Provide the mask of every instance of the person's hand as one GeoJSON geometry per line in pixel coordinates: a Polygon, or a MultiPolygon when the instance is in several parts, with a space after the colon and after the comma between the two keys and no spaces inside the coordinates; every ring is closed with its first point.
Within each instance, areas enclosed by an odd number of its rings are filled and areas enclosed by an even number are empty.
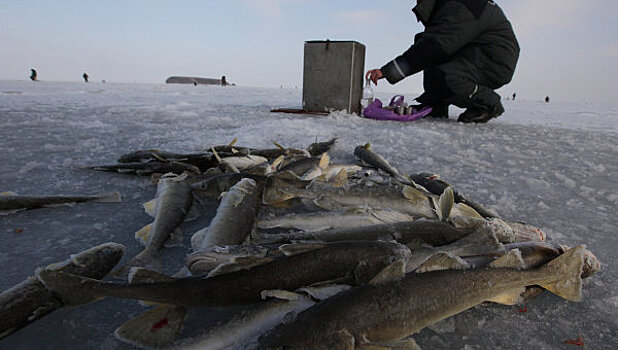
{"type": "Polygon", "coordinates": [[[374,70],[369,70],[366,74],[366,79],[370,79],[377,87],[377,81],[380,79],[384,78],[383,72],[379,69],[372,69],[374,70]]]}

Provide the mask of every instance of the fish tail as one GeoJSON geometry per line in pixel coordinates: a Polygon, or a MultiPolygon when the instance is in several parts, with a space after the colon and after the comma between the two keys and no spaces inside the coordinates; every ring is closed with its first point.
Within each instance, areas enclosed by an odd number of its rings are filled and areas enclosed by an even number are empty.
{"type": "Polygon", "coordinates": [[[89,303],[103,297],[97,291],[101,288],[97,288],[105,285],[105,283],[97,280],[49,269],[39,268],[35,273],[37,278],[63,302],[66,306],[75,306],[89,303]]]}
{"type": "Polygon", "coordinates": [[[582,281],[581,276],[584,263],[585,245],[580,245],[567,251],[558,257],[541,267],[542,271],[547,273],[551,276],[556,276],[556,279],[553,278],[547,282],[539,283],[542,287],[563,298],[572,301],[581,301],[582,297],[582,281]]]}
{"type": "Polygon", "coordinates": [[[99,195],[95,202],[110,203],[114,203],[121,202],[121,196],[119,192],[111,192],[113,193],[108,193],[99,195]]]}
{"type": "Polygon", "coordinates": [[[115,330],[114,334],[117,339],[144,348],[159,348],[167,346],[173,343],[177,338],[183,326],[187,311],[186,307],[162,304],[150,310],[139,315],[123,324],[115,330]]]}
{"type": "Polygon", "coordinates": [[[439,216],[442,221],[446,221],[449,217],[452,209],[454,205],[454,195],[452,187],[448,186],[439,197],[438,205],[439,207],[439,216]]]}

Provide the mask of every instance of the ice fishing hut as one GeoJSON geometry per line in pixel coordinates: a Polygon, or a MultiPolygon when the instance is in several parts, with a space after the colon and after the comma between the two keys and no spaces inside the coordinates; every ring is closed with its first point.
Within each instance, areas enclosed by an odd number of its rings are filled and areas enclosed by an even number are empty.
{"type": "Polygon", "coordinates": [[[365,46],[355,41],[327,41],[306,41],[304,49],[303,98],[303,109],[315,111],[346,110],[350,113],[360,113],[360,100],[362,96],[364,67],[365,63],[365,46]]]}

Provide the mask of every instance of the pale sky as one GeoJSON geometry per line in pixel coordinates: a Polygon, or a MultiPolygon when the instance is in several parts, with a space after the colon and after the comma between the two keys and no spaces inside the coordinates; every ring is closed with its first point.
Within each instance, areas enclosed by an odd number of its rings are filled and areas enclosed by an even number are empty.
{"type": "MultiPolygon", "coordinates": [[[[85,70],[93,82],[163,83],[169,75],[185,75],[217,78],[223,75],[239,86],[286,87],[302,87],[304,42],[310,40],[355,40],[367,46],[366,69],[378,68],[404,51],[411,45],[414,34],[423,30],[411,10],[416,1],[407,0],[102,0],[2,0],[0,7],[0,79],[28,79],[30,68],[36,68],[42,81],[80,81],[85,70]]],[[[540,100],[549,94],[553,101],[568,100],[615,102],[618,95],[618,49],[617,0],[496,0],[512,23],[522,49],[514,80],[499,91],[505,98],[515,91],[520,99],[540,100]]],[[[418,74],[392,86],[381,80],[376,91],[393,91],[413,94],[422,92],[422,74],[418,74]]]]}

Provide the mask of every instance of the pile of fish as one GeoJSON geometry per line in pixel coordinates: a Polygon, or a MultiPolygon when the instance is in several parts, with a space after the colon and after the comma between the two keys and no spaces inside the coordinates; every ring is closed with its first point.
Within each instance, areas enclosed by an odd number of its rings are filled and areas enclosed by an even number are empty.
{"type": "Polygon", "coordinates": [[[109,273],[122,257],[123,247],[110,242],[73,256],[69,261],[38,269],[34,276],[0,295],[0,337],[4,337],[57,308],[84,304],[106,297],[128,298],[148,302],[150,309],[119,326],[114,332],[116,338],[143,348],[177,347],[211,349],[418,349],[411,336],[423,328],[487,301],[510,305],[526,302],[547,290],[569,301],[581,301],[583,280],[600,270],[599,260],[583,246],[569,247],[548,241],[540,229],[523,223],[507,221],[456,191],[451,185],[432,173],[403,174],[366,144],[354,148],[355,164],[334,164],[328,155],[336,140],[312,144],[306,149],[287,148],[259,149],[235,146],[235,142],[198,153],[181,154],[156,150],[138,151],[119,157],[118,164],[88,167],[92,169],[149,176],[157,185],[157,197],[143,206],[154,222],[134,233],[144,250],[109,273]],[[168,243],[183,241],[178,226],[200,213],[200,202],[218,201],[217,210],[209,225],[191,234],[191,246],[180,271],[168,274],[160,256],[168,243]],[[243,311],[206,329],[199,337],[179,339],[188,309],[195,306],[222,307],[243,307],[243,311]],[[38,306],[33,309],[19,308],[19,304],[38,306]],[[5,317],[19,309],[20,317],[5,317]]]}

